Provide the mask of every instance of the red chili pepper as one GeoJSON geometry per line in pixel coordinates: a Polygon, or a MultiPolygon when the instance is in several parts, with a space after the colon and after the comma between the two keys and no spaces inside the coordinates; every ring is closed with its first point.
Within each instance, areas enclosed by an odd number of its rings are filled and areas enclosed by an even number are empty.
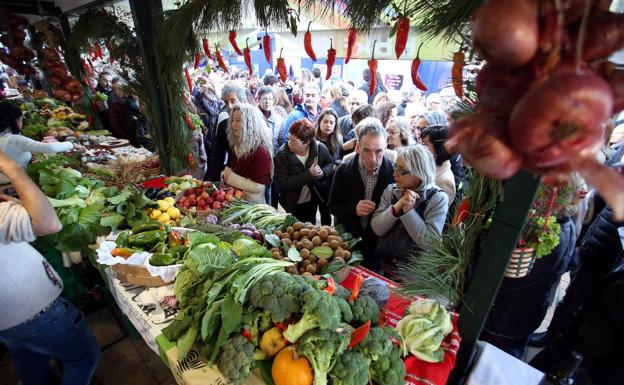
{"type": "Polygon", "coordinates": [[[326,61],[327,69],[326,80],[330,79],[332,75],[332,69],[334,65],[336,58],[336,51],[333,47],[333,39],[330,38],[330,48],[327,52],[327,57],[326,61]]]}
{"type": "Polygon", "coordinates": [[[191,150],[188,155],[188,161],[190,168],[194,168],[196,167],[195,158],[191,150]]]}
{"type": "Polygon", "coordinates": [[[470,209],[470,204],[469,200],[465,197],[464,197],[461,202],[452,221],[452,226],[456,226],[463,222],[470,213],[469,211],[470,209]]]}
{"type": "Polygon", "coordinates": [[[395,51],[397,59],[401,56],[405,49],[408,37],[410,25],[410,21],[408,17],[400,16],[397,22],[397,26],[395,42],[395,51]]]}
{"type": "Polygon", "coordinates": [[[189,105],[190,103],[190,102],[184,91],[181,92],[181,93],[183,100],[186,105],[189,105]]]}
{"type": "Polygon", "coordinates": [[[427,92],[427,88],[422,81],[422,80],[419,74],[419,69],[421,62],[420,58],[419,57],[420,48],[422,47],[423,43],[421,43],[418,49],[417,53],[417,57],[412,61],[411,70],[411,76],[413,84],[419,89],[427,92]]]}
{"type": "Polygon", "coordinates": [[[229,40],[232,46],[238,55],[243,55],[243,53],[238,46],[236,40],[237,35],[236,31],[230,31],[229,34],[229,40]]]}
{"type": "Polygon", "coordinates": [[[463,97],[463,69],[465,56],[461,48],[458,52],[454,53],[453,57],[452,78],[453,87],[456,94],[460,99],[463,97]]]}
{"type": "Polygon", "coordinates": [[[207,57],[211,59],[213,59],[212,54],[209,48],[208,39],[206,38],[205,37],[202,41],[204,52],[207,57]]]}
{"type": "Polygon", "coordinates": [[[277,70],[279,75],[282,82],[285,83],[288,77],[287,70],[287,69],[284,58],[281,57],[283,49],[284,48],[281,48],[279,57],[277,60],[277,70]]]}
{"type": "Polygon", "coordinates": [[[187,68],[185,67],[184,69],[185,75],[187,82],[187,84],[189,88],[189,92],[192,93],[193,87],[192,80],[189,73],[187,68]]]}
{"type": "Polygon", "coordinates": [[[250,342],[251,342],[253,338],[251,334],[250,330],[246,329],[243,329],[242,333],[241,331],[242,336],[250,342]]]}
{"type": "Polygon", "coordinates": [[[327,285],[324,290],[326,292],[331,295],[333,295],[334,294],[336,290],[336,286],[335,282],[332,277],[328,277],[330,278],[327,278],[327,285]]]}
{"type": "Polygon", "coordinates": [[[314,61],[317,61],[316,56],[312,46],[312,37],[311,33],[309,29],[312,22],[311,20],[308,25],[308,27],[307,31],[304,35],[304,47],[306,52],[310,58],[314,61]]]}
{"type": "Polygon", "coordinates": [[[83,58],[82,60],[81,58],[82,65],[88,75],[91,76],[93,75],[93,73],[86,60],[83,58]]]}
{"type": "Polygon", "coordinates": [[[345,64],[346,64],[350,61],[353,51],[354,46],[357,38],[357,30],[354,28],[350,28],[349,31],[348,39],[347,52],[345,59],[345,64]]]}
{"type": "Polygon", "coordinates": [[[265,57],[268,63],[271,64],[271,47],[270,43],[271,39],[266,30],[265,31],[265,36],[263,36],[263,48],[265,57]]]}
{"type": "Polygon", "coordinates": [[[377,70],[378,62],[375,58],[374,60],[374,55],[376,40],[374,40],[371,60],[370,58],[367,63],[370,71],[370,75],[371,77],[369,87],[369,95],[373,96],[376,85],[376,74],[377,70]]]}
{"type": "Polygon", "coordinates": [[[229,72],[227,67],[224,61],[223,60],[220,50],[219,51],[218,46],[216,46],[215,49],[215,55],[218,63],[221,68],[227,73],[229,72]]]}
{"type": "Polygon", "coordinates": [[[354,347],[366,337],[370,330],[371,324],[371,320],[368,320],[365,324],[357,328],[352,332],[350,342],[348,346],[349,348],[353,348],[354,347]]]}
{"type": "Polygon", "coordinates": [[[349,298],[349,301],[354,301],[358,298],[360,290],[362,286],[364,281],[364,277],[360,274],[358,274],[355,279],[354,285],[353,286],[351,290],[351,294],[349,298]]]}
{"type": "Polygon", "coordinates": [[[244,48],[243,52],[244,60],[248,68],[250,77],[253,73],[253,67],[251,62],[250,49],[248,45],[248,42],[249,38],[247,38],[246,41],[246,48],[244,48]]]}
{"type": "Polygon", "coordinates": [[[101,46],[97,43],[95,45],[95,52],[96,58],[102,59],[103,57],[101,46]]]}
{"type": "Polygon", "coordinates": [[[196,128],[191,119],[189,115],[187,113],[185,116],[185,122],[187,126],[191,131],[195,131],[196,128]]]}
{"type": "Polygon", "coordinates": [[[201,57],[200,53],[198,51],[195,55],[194,64],[194,68],[195,70],[198,69],[200,63],[201,57]]]}
{"type": "Polygon", "coordinates": [[[290,324],[289,322],[280,322],[275,324],[276,327],[283,331],[287,329],[290,324]]]}

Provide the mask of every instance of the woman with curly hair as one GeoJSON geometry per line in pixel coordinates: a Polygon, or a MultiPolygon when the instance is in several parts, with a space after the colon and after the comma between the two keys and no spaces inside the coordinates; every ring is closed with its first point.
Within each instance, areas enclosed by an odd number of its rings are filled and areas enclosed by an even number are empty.
{"type": "Polygon", "coordinates": [[[232,151],[232,156],[224,170],[222,176],[224,183],[244,191],[246,200],[255,203],[266,203],[265,190],[271,183],[271,179],[273,166],[272,161],[273,141],[265,122],[258,109],[248,104],[240,104],[233,107],[231,111],[227,133],[228,142],[232,151]]]}

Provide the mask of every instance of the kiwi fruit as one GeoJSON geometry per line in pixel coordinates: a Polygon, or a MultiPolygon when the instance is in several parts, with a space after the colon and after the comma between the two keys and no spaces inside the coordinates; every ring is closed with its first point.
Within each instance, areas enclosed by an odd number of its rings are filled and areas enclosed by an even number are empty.
{"type": "Polygon", "coordinates": [[[291,239],[287,238],[283,238],[285,239],[282,239],[282,243],[287,246],[291,246],[292,244],[292,243],[291,239]]]}
{"type": "Polygon", "coordinates": [[[304,259],[312,258],[311,257],[310,251],[307,248],[303,248],[300,252],[300,256],[304,259]]]}
{"type": "Polygon", "coordinates": [[[349,260],[351,256],[351,252],[347,250],[344,250],[344,254],[343,257],[345,261],[348,261],[349,260]]]}
{"type": "Polygon", "coordinates": [[[317,272],[317,269],[315,265],[313,264],[311,264],[306,267],[306,271],[309,273],[314,274],[317,272]]]}
{"type": "Polygon", "coordinates": [[[287,233],[283,233],[282,238],[282,240],[289,239],[290,241],[291,237],[290,234],[286,232],[287,233]]]}
{"type": "Polygon", "coordinates": [[[307,224],[306,228],[312,230],[312,229],[316,229],[316,226],[314,224],[308,223],[310,224],[307,224]]]}
{"type": "Polygon", "coordinates": [[[297,250],[301,250],[303,247],[303,246],[302,242],[298,241],[295,244],[295,246],[297,250]]]}
{"type": "Polygon", "coordinates": [[[277,229],[276,229],[274,233],[278,238],[281,238],[283,234],[281,230],[277,229]]]}
{"type": "Polygon", "coordinates": [[[308,238],[310,238],[311,239],[318,235],[318,231],[315,229],[311,229],[310,231],[309,229],[308,238]]]}
{"type": "Polygon", "coordinates": [[[317,264],[320,267],[318,268],[322,268],[328,265],[329,262],[328,259],[318,259],[317,264]]]}
{"type": "Polygon", "coordinates": [[[313,236],[311,243],[312,241],[313,246],[320,246],[322,244],[322,240],[321,240],[320,236],[315,236],[314,238],[313,236]]]}
{"type": "Polygon", "coordinates": [[[301,237],[306,238],[307,238],[310,231],[310,230],[306,228],[302,228],[304,229],[299,230],[299,233],[301,237]]]}
{"type": "Polygon", "coordinates": [[[300,232],[299,231],[295,231],[293,234],[293,239],[296,240],[300,240],[301,238],[300,232]]]}
{"type": "Polygon", "coordinates": [[[278,260],[282,258],[280,253],[278,252],[272,252],[272,256],[274,260],[275,259],[278,260]]]}
{"type": "Polygon", "coordinates": [[[341,248],[339,248],[335,250],[333,255],[335,259],[336,258],[340,258],[344,259],[344,250],[341,248]]]}
{"type": "Polygon", "coordinates": [[[340,247],[340,243],[336,240],[334,239],[329,242],[329,247],[335,250],[339,247],[340,247]]]}
{"type": "Polygon", "coordinates": [[[290,227],[287,227],[286,231],[287,233],[292,235],[293,234],[295,230],[294,230],[293,226],[288,226],[290,227]]]}
{"type": "Polygon", "coordinates": [[[329,231],[326,229],[322,228],[318,233],[319,236],[322,241],[326,241],[329,235],[329,231]]]}
{"type": "Polygon", "coordinates": [[[305,249],[307,249],[311,250],[314,246],[313,242],[307,239],[306,239],[302,242],[305,249]]]}
{"type": "Polygon", "coordinates": [[[300,222],[297,222],[292,225],[294,226],[292,226],[295,231],[298,231],[302,229],[303,227],[304,229],[304,223],[300,222]]]}

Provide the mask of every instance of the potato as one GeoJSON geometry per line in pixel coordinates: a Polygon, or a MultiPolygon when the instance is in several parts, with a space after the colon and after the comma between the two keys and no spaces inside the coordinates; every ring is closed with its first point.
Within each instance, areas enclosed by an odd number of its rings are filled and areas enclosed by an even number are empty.
{"type": "Polygon", "coordinates": [[[344,253],[343,257],[345,261],[348,261],[349,260],[351,256],[351,252],[347,250],[345,250],[344,253]]]}
{"type": "Polygon", "coordinates": [[[335,250],[339,247],[340,247],[340,243],[336,240],[334,239],[329,242],[329,247],[335,250]]]}
{"type": "Polygon", "coordinates": [[[300,254],[303,259],[307,259],[311,257],[310,251],[306,248],[305,248],[300,251],[300,254]]]}
{"type": "Polygon", "coordinates": [[[309,272],[306,271],[301,274],[303,276],[307,276],[312,277],[313,275],[309,272]]]}
{"type": "Polygon", "coordinates": [[[320,246],[322,244],[322,240],[321,240],[320,236],[316,236],[312,238],[312,242],[313,246],[320,246]]]}
{"type": "Polygon", "coordinates": [[[309,235],[310,230],[306,228],[302,228],[304,229],[299,230],[299,233],[302,238],[308,238],[308,233],[309,235]]]}
{"type": "Polygon", "coordinates": [[[292,235],[293,234],[295,230],[294,230],[293,226],[288,226],[290,227],[287,227],[286,231],[287,233],[292,235]]]}
{"type": "Polygon", "coordinates": [[[307,224],[306,228],[310,230],[315,229],[316,229],[316,226],[314,224],[308,223],[310,224],[307,224]]]}
{"type": "Polygon", "coordinates": [[[277,260],[281,259],[282,257],[280,253],[278,252],[272,252],[272,257],[277,260]]]}
{"type": "Polygon", "coordinates": [[[312,239],[318,235],[318,231],[315,229],[311,229],[313,230],[309,230],[308,237],[308,238],[312,239]]]}
{"type": "Polygon", "coordinates": [[[341,248],[339,248],[334,251],[334,258],[340,258],[344,259],[344,250],[341,248]]]}
{"type": "Polygon", "coordinates": [[[298,231],[302,229],[303,227],[304,229],[304,223],[300,222],[297,222],[292,225],[294,226],[292,226],[295,231],[298,231]]]}
{"type": "Polygon", "coordinates": [[[317,269],[315,265],[313,264],[311,264],[306,267],[306,271],[309,273],[314,274],[317,272],[317,269]]]}
{"type": "Polygon", "coordinates": [[[303,261],[303,266],[306,267],[310,265],[311,264],[310,260],[306,260],[308,259],[304,260],[303,261]]]}
{"type": "Polygon", "coordinates": [[[303,249],[303,245],[302,242],[298,241],[295,244],[296,249],[299,250],[303,249]]]}
{"type": "Polygon", "coordinates": [[[319,268],[323,268],[328,265],[329,261],[328,259],[319,259],[317,262],[317,266],[318,264],[319,268]]]}
{"type": "Polygon", "coordinates": [[[313,255],[310,255],[310,258],[309,258],[312,263],[318,263],[316,262],[320,259],[319,258],[313,255]]]}
{"type": "Polygon", "coordinates": [[[339,236],[340,236],[340,234],[337,230],[333,229],[330,230],[330,235],[339,236]]]}
{"type": "Polygon", "coordinates": [[[314,246],[313,242],[307,239],[306,239],[302,241],[302,243],[304,248],[307,249],[311,250],[314,246]]]}
{"type": "Polygon", "coordinates": [[[283,234],[281,230],[277,229],[276,229],[274,233],[278,238],[281,238],[283,234]]]}
{"type": "Polygon", "coordinates": [[[286,272],[288,272],[290,274],[298,275],[299,271],[298,273],[297,267],[293,266],[286,268],[286,272]]]}
{"type": "Polygon", "coordinates": [[[287,246],[291,246],[292,245],[292,241],[288,238],[284,238],[283,240],[282,238],[282,243],[287,246]]]}
{"type": "Polygon", "coordinates": [[[282,236],[282,240],[289,239],[290,241],[291,237],[289,233],[284,233],[282,236]]]}
{"type": "Polygon", "coordinates": [[[327,240],[329,235],[329,231],[326,229],[321,229],[318,234],[322,241],[326,241],[327,240]]]}
{"type": "Polygon", "coordinates": [[[293,234],[293,239],[296,240],[300,240],[301,238],[300,232],[299,231],[295,231],[293,234]]]}

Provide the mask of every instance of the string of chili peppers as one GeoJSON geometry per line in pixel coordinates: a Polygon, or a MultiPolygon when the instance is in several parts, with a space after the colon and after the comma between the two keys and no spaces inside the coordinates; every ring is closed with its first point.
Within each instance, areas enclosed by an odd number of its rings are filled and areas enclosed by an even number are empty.
{"type": "Polygon", "coordinates": [[[218,45],[216,45],[215,48],[215,55],[218,63],[221,68],[227,73],[229,72],[227,67],[224,61],[220,51],[218,47],[218,45]]]}
{"type": "Polygon", "coordinates": [[[277,60],[277,70],[280,77],[281,81],[285,83],[288,77],[287,73],[287,69],[284,58],[282,58],[282,56],[283,46],[280,50],[280,54],[278,59],[277,60]]]}
{"type": "Polygon", "coordinates": [[[402,16],[398,18],[397,25],[395,43],[395,53],[398,60],[405,49],[408,37],[410,25],[410,20],[406,17],[402,16]]]}
{"type": "Polygon", "coordinates": [[[265,34],[262,41],[264,54],[267,61],[267,63],[271,64],[271,44],[270,46],[271,39],[269,35],[268,36],[268,32],[265,28],[265,34]]]}
{"type": "Polygon", "coordinates": [[[213,59],[213,57],[209,47],[208,39],[206,38],[205,37],[202,41],[204,52],[204,53],[209,59],[213,59]]]}
{"type": "Polygon", "coordinates": [[[251,56],[250,49],[248,45],[248,42],[249,38],[246,38],[246,48],[244,48],[243,52],[244,60],[248,68],[250,77],[253,73],[253,67],[251,61],[251,56]]]}
{"type": "Polygon", "coordinates": [[[357,31],[355,28],[351,28],[350,27],[348,36],[347,53],[345,59],[345,64],[346,64],[350,61],[353,51],[354,46],[356,42],[357,35],[357,31]]]}
{"type": "Polygon", "coordinates": [[[236,41],[237,34],[236,31],[233,30],[229,32],[229,40],[232,46],[238,55],[243,55],[243,53],[238,46],[238,45],[236,41]]]}
{"type": "Polygon", "coordinates": [[[310,21],[306,32],[304,35],[304,47],[305,51],[308,55],[313,61],[317,61],[316,56],[312,46],[312,35],[310,31],[310,26],[312,22],[313,21],[310,21]]]}
{"type": "Polygon", "coordinates": [[[326,80],[330,79],[332,75],[332,71],[336,58],[337,53],[335,49],[333,47],[333,39],[330,38],[330,49],[328,49],[326,63],[327,67],[326,80]]]}
{"type": "Polygon", "coordinates": [[[420,50],[423,44],[424,43],[421,43],[418,49],[416,58],[412,60],[411,69],[411,76],[413,84],[419,89],[423,91],[427,91],[427,88],[422,81],[422,80],[419,74],[419,69],[421,62],[419,55],[420,50]]]}
{"type": "Polygon", "coordinates": [[[370,71],[370,77],[369,91],[369,95],[372,96],[376,87],[376,74],[378,66],[378,62],[374,57],[375,50],[376,40],[374,40],[371,59],[369,59],[367,63],[370,71]]]}

